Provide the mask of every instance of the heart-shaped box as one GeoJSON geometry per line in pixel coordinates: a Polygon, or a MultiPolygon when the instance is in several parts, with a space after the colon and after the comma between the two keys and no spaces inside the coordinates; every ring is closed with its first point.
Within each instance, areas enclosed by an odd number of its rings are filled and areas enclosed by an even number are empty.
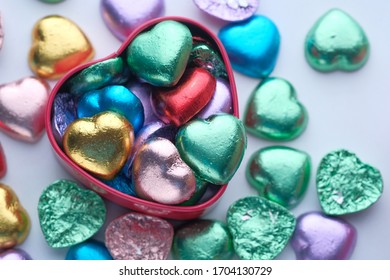
{"type": "Polygon", "coordinates": [[[232,107],[234,116],[238,117],[238,101],[236,88],[232,69],[226,51],[216,35],[204,26],[193,20],[181,17],[162,17],[150,21],[137,28],[127,39],[116,52],[104,58],[90,62],[75,68],[66,74],[62,79],[57,82],[50,95],[48,102],[45,119],[46,123],[46,129],[49,140],[59,160],[68,172],[84,185],[93,190],[105,198],[124,207],[140,212],[169,219],[186,220],[198,218],[212,208],[222,196],[226,189],[227,185],[224,185],[217,188],[213,188],[206,201],[200,203],[192,206],[187,206],[165,205],[145,200],[125,194],[112,188],[90,174],[75,163],[69,158],[58,144],[53,133],[52,125],[53,109],[53,105],[56,94],[60,92],[62,87],[66,81],[84,69],[96,63],[123,55],[126,51],[126,49],[136,36],[142,32],[150,30],[156,24],[166,20],[171,20],[179,22],[187,26],[194,37],[200,38],[204,39],[211,44],[213,48],[221,57],[225,65],[232,98],[232,107]]]}

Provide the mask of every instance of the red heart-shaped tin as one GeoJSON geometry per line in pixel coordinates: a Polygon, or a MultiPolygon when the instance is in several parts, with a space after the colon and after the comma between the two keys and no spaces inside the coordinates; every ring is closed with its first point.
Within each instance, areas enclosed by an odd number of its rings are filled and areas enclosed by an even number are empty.
{"type": "Polygon", "coordinates": [[[46,129],[49,140],[59,160],[68,172],[74,176],[79,181],[87,187],[95,191],[99,194],[107,199],[124,207],[140,212],[165,218],[181,220],[186,220],[198,218],[212,208],[224,193],[228,185],[224,185],[217,188],[213,188],[207,200],[198,204],[191,206],[186,206],[166,205],[144,200],[140,198],[134,197],[121,192],[107,185],[87,172],[70,159],[65,153],[62,148],[57,142],[54,135],[52,127],[53,111],[53,105],[56,95],[61,92],[61,86],[72,77],[84,69],[96,63],[120,56],[124,54],[129,44],[133,41],[136,36],[142,32],[150,30],[155,25],[166,20],[171,20],[179,22],[187,26],[190,30],[194,38],[202,39],[210,44],[213,48],[221,57],[226,68],[228,82],[230,86],[232,101],[233,115],[238,117],[238,101],[236,88],[232,69],[226,52],[222,44],[217,37],[208,29],[197,22],[190,19],[179,17],[162,17],[150,21],[137,28],[127,39],[116,52],[104,58],[90,62],[75,68],[65,75],[62,79],[57,82],[50,95],[48,102],[45,120],[46,122],[46,129]]]}

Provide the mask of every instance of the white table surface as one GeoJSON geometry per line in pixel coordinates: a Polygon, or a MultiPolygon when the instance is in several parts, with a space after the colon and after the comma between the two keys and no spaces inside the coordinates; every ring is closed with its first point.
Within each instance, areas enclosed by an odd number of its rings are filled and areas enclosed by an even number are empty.
{"type": "MultiPolygon", "coordinates": [[[[309,123],[305,132],[298,139],[282,144],[306,151],[311,155],[313,167],[309,188],[301,204],[291,211],[296,215],[320,209],[315,187],[315,173],[320,160],[326,153],[339,148],[346,148],[356,153],[362,160],[376,167],[381,171],[384,181],[384,193],[380,200],[372,207],[363,212],[343,217],[358,229],[358,241],[351,259],[390,259],[390,198],[386,183],[390,178],[390,93],[388,72],[390,65],[390,35],[387,29],[390,24],[390,2],[382,1],[344,0],[313,1],[309,0],[261,0],[258,13],[269,17],[275,22],[281,34],[281,47],[276,67],[271,76],[281,77],[290,81],[297,90],[298,98],[307,108],[309,115],[309,123]],[[351,14],[363,27],[371,42],[371,53],[367,64],[359,71],[351,73],[334,72],[329,74],[319,73],[310,68],[303,55],[303,45],[306,34],[316,20],[327,11],[335,6],[351,14]]],[[[37,0],[2,0],[0,5],[5,35],[3,47],[0,52],[0,84],[11,82],[33,74],[28,66],[28,53],[31,43],[31,33],[33,25],[44,16],[58,14],[66,17],[77,23],[88,36],[96,51],[95,58],[104,57],[117,49],[121,43],[109,31],[101,19],[98,0],[67,0],[58,4],[46,4],[37,0]]],[[[28,237],[20,247],[24,249],[35,259],[64,259],[67,249],[51,249],[46,243],[39,225],[37,210],[38,199],[43,189],[57,179],[70,178],[56,160],[46,135],[34,145],[15,140],[0,132],[0,141],[7,157],[8,171],[2,182],[12,187],[31,216],[32,227],[28,237]]],[[[248,136],[248,146],[243,162],[218,205],[204,217],[225,220],[226,210],[236,199],[256,193],[245,180],[245,169],[250,155],[256,150],[274,143],[248,136]]],[[[166,0],[166,15],[184,16],[197,20],[216,32],[225,24],[204,14],[189,0],[166,0]]],[[[242,116],[249,94],[260,81],[235,73],[242,116]]],[[[108,212],[107,221],[129,211],[107,202],[108,212]]],[[[289,244],[277,259],[296,259],[289,244]]],[[[95,237],[102,240],[104,228],[95,237]]]]}

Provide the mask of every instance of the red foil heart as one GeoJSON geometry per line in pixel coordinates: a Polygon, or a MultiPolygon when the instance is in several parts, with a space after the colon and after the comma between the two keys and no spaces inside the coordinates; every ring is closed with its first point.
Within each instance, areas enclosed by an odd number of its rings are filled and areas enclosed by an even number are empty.
{"type": "Polygon", "coordinates": [[[190,30],[194,38],[201,38],[209,43],[216,52],[221,56],[227,71],[227,81],[230,86],[232,98],[233,115],[238,116],[238,103],[237,92],[232,69],[226,52],[222,44],[214,33],[199,23],[190,19],[179,17],[162,17],[148,22],[136,29],[121,46],[118,51],[102,59],[97,60],[75,68],[58,81],[52,91],[48,102],[46,114],[46,127],[49,140],[55,152],[63,166],[78,180],[87,187],[94,190],[102,196],[120,205],[139,212],[170,219],[183,220],[188,220],[200,217],[213,207],[226,190],[227,185],[216,188],[209,195],[207,200],[199,204],[189,206],[165,205],[158,203],[131,196],[116,190],[110,187],[92,176],[67,157],[67,156],[56,141],[53,132],[51,123],[53,116],[53,103],[56,95],[59,94],[64,83],[74,75],[93,64],[125,54],[127,47],[139,33],[149,30],[158,23],[165,20],[174,20],[185,24],[190,30]]]}
{"type": "Polygon", "coordinates": [[[152,106],[157,116],[165,123],[172,123],[179,126],[185,123],[195,116],[204,107],[205,107],[212,97],[215,91],[216,85],[216,78],[203,68],[189,68],[184,74],[180,80],[178,85],[172,88],[156,88],[156,91],[152,95],[152,106]]]}

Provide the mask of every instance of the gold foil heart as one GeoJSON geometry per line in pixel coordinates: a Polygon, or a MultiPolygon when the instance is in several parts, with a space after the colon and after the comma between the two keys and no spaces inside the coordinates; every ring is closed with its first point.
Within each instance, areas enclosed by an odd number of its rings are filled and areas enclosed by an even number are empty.
{"type": "Polygon", "coordinates": [[[125,163],[133,145],[134,139],[133,126],[122,116],[114,112],[106,111],[89,118],[80,118],[70,124],[65,132],[63,140],[63,144],[65,152],[74,162],[84,169],[92,173],[98,177],[107,180],[111,180],[121,169],[125,163]]]}
{"type": "Polygon", "coordinates": [[[30,220],[28,215],[26,211],[19,202],[18,198],[14,192],[11,188],[5,185],[0,183],[0,249],[4,249],[11,248],[23,242],[27,236],[29,232],[30,226],[30,220]]]}
{"type": "Polygon", "coordinates": [[[74,23],[68,19],[57,15],[52,15],[43,18],[35,24],[32,35],[33,39],[33,44],[30,51],[29,58],[29,64],[34,73],[43,78],[52,79],[57,79],[73,68],[90,60],[94,54],[94,50],[88,39],[80,28],[74,23]]]}

